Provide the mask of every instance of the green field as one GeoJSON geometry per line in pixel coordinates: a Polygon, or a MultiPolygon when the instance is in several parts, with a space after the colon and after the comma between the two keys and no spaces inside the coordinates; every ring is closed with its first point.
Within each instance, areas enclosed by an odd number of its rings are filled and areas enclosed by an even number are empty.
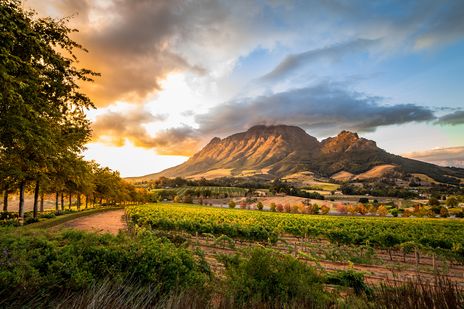
{"type": "Polygon", "coordinates": [[[148,226],[155,229],[170,230],[181,230],[191,233],[226,235],[230,237],[261,241],[277,241],[281,235],[288,234],[299,237],[318,237],[326,239],[334,243],[356,245],[368,245],[378,248],[389,249],[407,244],[442,254],[449,254],[460,259],[464,257],[464,225],[461,220],[449,219],[397,218],[361,217],[309,215],[252,211],[247,210],[206,207],[188,204],[159,204],[129,207],[126,210],[132,222],[142,226],[148,226]]]}
{"type": "Polygon", "coordinates": [[[226,193],[228,197],[239,197],[244,196],[247,190],[243,188],[233,187],[227,187],[207,186],[188,186],[190,187],[185,187],[165,189],[154,189],[154,192],[159,191],[166,190],[170,190],[175,191],[177,195],[182,196],[189,190],[196,192],[203,192],[209,190],[212,194],[214,196],[222,195],[223,197],[226,193]]]}

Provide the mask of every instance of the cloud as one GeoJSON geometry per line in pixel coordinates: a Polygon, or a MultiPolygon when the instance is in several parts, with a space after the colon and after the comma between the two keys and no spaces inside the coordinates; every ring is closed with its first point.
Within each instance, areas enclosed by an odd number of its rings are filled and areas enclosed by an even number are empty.
{"type": "Polygon", "coordinates": [[[464,12],[464,1],[447,1],[440,4],[442,4],[439,9],[428,14],[429,18],[427,23],[423,25],[423,30],[417,35],[415,47],[420,48],[426,48],[443,44],[446,44],[458,40],[462,40],[464,35],[464,20],[462,17],[462,12],[464,12]]]}
{"type": "Polygon", "coordinates": [[[457,125],[464,124],[464,111],[459,110],[454,112],[443,116],[438,119],[436,123],[442,125],[457,125]]]}
{"type": "Polygon", "coordinates": [[[325,135],[338,133],[341,129],[346,129],[364,132],[373,131],[380,126],[397,125],[412,122],[423,122],[435,119],[433,112],[428,108],[412,104],[381,105],[382,98],[369,96],[362,93],[349,91],[336,84],[323,83],[315,86],[291,90],[266,96],[262,96],[254,98],[228,102],[212,109],[206,114],[196,116],[196,120],[200,126],[199,130],[204,134],[228,134],[243,130],[257,124],[280,124],[296,125],[308,129],[310,133],[325,135]]]}
{"type": "Polygon", "coordinates": [[[443,166],[447,166],[464,167],[464,146],[460,146],[458,147],[454,147],[433,149],[424,151],[407,153],[402,155],[403,156],[414,159],[431,163],[443,166]]]}
{"type": "Polygon", "coordinates": [[[90,51],[78,54],[82,66],[90,68],[102,74],[93,84],[83,86],[84,91],[89,94],[98,106],[106,106],[118,100],[133,102],[141,102],[161,89],[163,80],[171,73],[180,72],[192,73],[198,76],[211,75],[217,76],[218,72],[227,72],[239,57],[247,54],[257,46],[270,47],[286,35],[272,24],[271,18],[263,18],[262,11],[266,5],[245,1],[229,2],[209,0],[190,1],[174,0],[117,0],[101,1],[79,0],[27,0],[28,5],[37,8],[42,15],[51,15],[56,17],[75,16],[71,20],[72,26],[80,30],[73,37],[90,51]]]}
{"type": "Polygon", "coordinates": [[[259,80],[267,82],[271,81],[275,81],[288,76],[288,75],[301,69],[314,62],[324,60],[332,62],[338,61],[346,55],[366,51],[371,47],[375,45],[378,40],[357,39],[347,42],[333,45],[317,49],[307,51],[302,53],[289,55],[282,61],[271,71],[260,78],[259,80]]]}
{"type": "Polygon", "coordinates": [[[128,140],[136,146],[143,148],[154,148],[158,154],[165,155],[191,155],[198,148],[199,138],[195,136],[191,128],[185,126],[176,128],[171,128],[160,131],[154,136],[150,135],[144,125],[155,122],[164,121],[166,117],[163,115],[154,115],[140,108],[136,108],[131,110],[123,112],[114,112],[110,111],[98,116],[92,125],[93,133],[93,140],[99,142],[120,147],[124,146],[128,140]]]}

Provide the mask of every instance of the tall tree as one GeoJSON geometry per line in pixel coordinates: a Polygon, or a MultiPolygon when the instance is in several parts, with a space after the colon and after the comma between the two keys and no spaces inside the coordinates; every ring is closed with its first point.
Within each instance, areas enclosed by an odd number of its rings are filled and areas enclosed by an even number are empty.
{"type": "Polygon", "coordinates": [[[79,90],[79,82],[88,81],[97,74],[87,69],[80,69],[75,66],[77,59],[73,51],[85,49],[69,37],[74,30],[67,27],[67,20],[54,20],[50,18],[37,18],[33,12],[25,10],[19,0],[0,0],[0,43],[0,156],[9,164],[0,164],[1,174],[15,179],[20,188],[20,202],[19,209],[20,215],[24,216],[24,190],[27,182],[37,182],[43,174],[53,172],[66,153],[79,153],[90,136],[90,123],[85,117],[85,110],[94,107],[89,98],[79,90]]]}

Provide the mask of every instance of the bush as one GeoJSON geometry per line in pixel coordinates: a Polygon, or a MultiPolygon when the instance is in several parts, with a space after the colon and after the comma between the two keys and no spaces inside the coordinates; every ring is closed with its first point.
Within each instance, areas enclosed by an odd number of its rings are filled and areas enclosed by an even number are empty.
{"type": "Polygon", "coordinates": [[[257,209],[259,210],[263,210],[263,205],[261,201],[259,201],[256,205],[257,209]]]}
{"type": "Polygon", "coordinates": [[[68,231],[56,234],[34,231],[22,232],[14,229],[14,233],[7,233],[3,232],[0,236],[0,249],[3,255],[2,259],[7,259],[8,263],[0,263],[0,291],[11,291],[8,295],[2,294],[2,301],[8,302],[5,298],[17,299],[26,296],[22,291],[28,291],[27,295],[58,295],[65,291],[83,289],[96,282],[109,279],[114,282],[121,282],[128,280],[137,284],[149,284],[155,286],[154,293],[164,294],[194,285],[204,286],[210,276],[210,271],[203,259],[198,260],[191,252],[184,248],[177,247],[168,241],[156,237],[150,233],[143,233],[130,239],[126,236],[100,235],[75,231],[68,231]]]}
{"type": "Polygon", "coordinates": [[[289,255],[285,255],[270,249],[262,248],[257,248],[245,250],[243,256],[236,255],[232,256],[222,256],[221,258],[226,268],[226,284],[231,297],[233,297],[236,303],[241,305],[259,302],[272,303],[286,303],[297,300],[302,300],[308,303],[325,300],[328,295],[323,291],[322,280],[313,268],[299,261],[295,258],[289,255]]]}
{"type": "Polygon", "coordinates": [[[369,202],[368,198],[364,197],[360,197],[358,202],[364,204],[370,203],[369,202]]]}
{"type": "Polygon", "coordinates": [[[230,200],[228,204],[229,208],[231,208],[232,209],[236,207],[236,203],[232,200],[231,201],[230,200]]]}
{"type": "Polygon", "coordinates": [[[276,205],[275,203],[271,203],[270,205],[270,209],[272,212],[276,212],[276,208],[277,210],[276,205]]]}
{"type": "Polygon", "coordinates": [[[320,210],[320,213],[323,215],[325,215],[329,213],[330,209],[330,207],[325,205],[323,205],[320,210]]]}
{"type": "Polygon", "coordinates": [[[340,271],[332,273],[329,273],[326,279],[326,283],[349,287],[353,288],[356,295],[365,294],[369,295],[371,291],[365,282],[363,273],[357,272],[353,270],[349,270],[345,271],[340,271]]]}

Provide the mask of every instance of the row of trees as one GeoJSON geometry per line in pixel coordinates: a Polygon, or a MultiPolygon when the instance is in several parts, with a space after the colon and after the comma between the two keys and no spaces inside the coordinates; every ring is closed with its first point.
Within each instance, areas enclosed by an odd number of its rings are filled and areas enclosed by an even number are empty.
{"type": "Polygon", "coordinates": [[[17,0],[0,0],[0,24],[2,29],[0,33],[0,102],[0,186],[4,193],[4,210],[8,210],[8,193],[19,191],[19,216],[24,219],[24,200],[26,189],[31,188],[34,192],[34,217],[37,217],[39,198],[40,193],[56,192],[57,206],[59,198],[63,206],[64,193],[68,194],[70,199],[75,193],[79,204],[81,194],[95,198],[117,200],[121,198],[116,192],[127,187],[121,180],[118,174],[107,169],[101,168],[93,162],[86,162],[80,155],[91,135],[90,123],[85,114],[87,110],[94,108],[94,104],[80,89],[81,82],[89,82],[98,74],[90,70],[77,67],[76,51],[86,51],[83,47],[69,37],[74,30],[67,27],[67,20],[54,20],[50,18],[37,18],[35,13],[24,9],[21,2],[17,0]]]}

